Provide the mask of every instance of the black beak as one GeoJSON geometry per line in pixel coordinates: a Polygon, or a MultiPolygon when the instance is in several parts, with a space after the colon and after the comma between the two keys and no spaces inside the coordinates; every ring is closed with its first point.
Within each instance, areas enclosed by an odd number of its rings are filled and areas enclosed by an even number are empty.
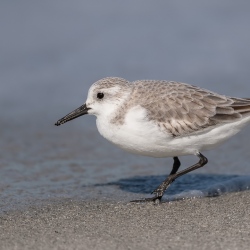
{"type": "Polygon", "coordinates": [[[81,106],[65,116],[56,122],[55,125],[58,126],[67,122],[83,115],[88,114],[88,110],[91,108],[87,108],[86,104],[85,104],[81,106]]]}

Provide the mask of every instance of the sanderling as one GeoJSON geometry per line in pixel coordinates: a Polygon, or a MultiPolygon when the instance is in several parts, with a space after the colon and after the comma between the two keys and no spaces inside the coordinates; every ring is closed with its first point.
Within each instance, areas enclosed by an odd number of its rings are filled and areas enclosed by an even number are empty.
{"type": "Polygon", "coordinates": [[[96,82],[90,87],[86,103],[56,122],[57,127],[58,126],[77,117],[87,114],[95,115],[97,117],[96,122],[99,133],[108,140],[125,150],[131,153],[154,157],[173,157],[174,161],[172,170],[167,178],[152,192],[155,196],[141,201],[160,201],[165,191],[175,179],[187,173],[204,166],[208,161],[201,151],[212,149],[240,131],[244,126],[250,122],[250,98],[238,98],[225,96],[188,84],[172,81],[143,80],[131,82],[121,78],[113,77],[107,77],[96,82]],[[178,156],[194,154],[199,158],[199,162],[181,171],[177,172],[180,166],[178,156]]]}

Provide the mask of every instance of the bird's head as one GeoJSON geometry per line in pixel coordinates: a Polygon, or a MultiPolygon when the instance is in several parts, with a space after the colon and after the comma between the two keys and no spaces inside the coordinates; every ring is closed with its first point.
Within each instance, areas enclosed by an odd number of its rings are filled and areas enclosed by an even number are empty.
{"type": "Polygon", "coordinates": [[[104,78],[96,82],[91,86],[89,90],[86,102],[81,106],[59,120],[54,125],[58,126],[76,118],[83,115],[88,114],[94,115],[98,117],[103,116],[107,117],[113,114],[118,107],[128,98],[131,92],[131,83],[123,78],[113,77],[107,77],[109,78],[104,78]]]}

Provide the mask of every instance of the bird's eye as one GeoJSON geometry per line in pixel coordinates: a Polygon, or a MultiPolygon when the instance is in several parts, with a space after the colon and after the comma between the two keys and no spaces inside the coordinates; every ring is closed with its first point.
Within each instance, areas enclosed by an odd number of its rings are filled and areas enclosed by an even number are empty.
{"type": "Polygon", "coordinates": [[[97,93],[97,97],[98,99],[102,99],[104,97],[104,93],[97,93]]]}

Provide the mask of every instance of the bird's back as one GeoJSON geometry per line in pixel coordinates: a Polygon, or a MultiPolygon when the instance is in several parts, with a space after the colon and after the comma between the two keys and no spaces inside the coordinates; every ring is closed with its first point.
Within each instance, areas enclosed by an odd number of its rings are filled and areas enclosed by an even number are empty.
{"type": "Polygon", "coordinates": [[[250,98],[237,98],[224,96],[192,85],[171,81],[152,81],[144,80],[133,82],[134,87],[129,100],[126,104],[126,109],[137,105],[141,106],[147,110],[149,120],[154,120],[161,128],[174,136],[180,136],[185,135],[208,128],[209,127],[239,120],[247,116],[250,116],[250,98]]]}

